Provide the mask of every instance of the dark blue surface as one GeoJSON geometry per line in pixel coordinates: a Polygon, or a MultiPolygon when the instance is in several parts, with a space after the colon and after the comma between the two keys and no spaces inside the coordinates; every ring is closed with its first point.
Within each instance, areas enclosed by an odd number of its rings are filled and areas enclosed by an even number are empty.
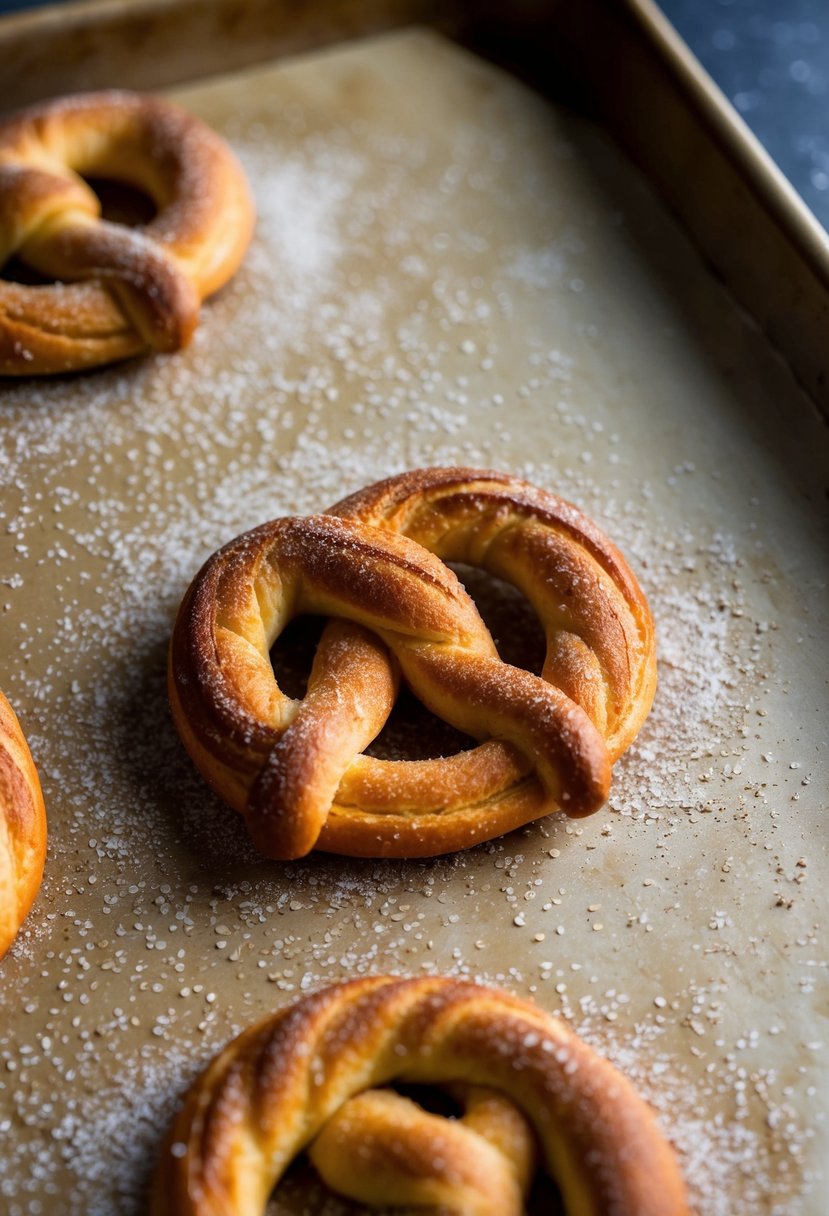
{"type": "Polygon", "coordinates": [[[829,223],[829,0],[659,0],[665,13],[825,226],[829,223]]]}
{"type": "MultiPolygon", "coordinates": [[[[660,0],[661,6],[688,44],[736,107],[824,225],[829,227],[829,6],[829,0],[660,0]]],[[[0,12],[35,7],[41,0],[0,0],[0,12]]]]}

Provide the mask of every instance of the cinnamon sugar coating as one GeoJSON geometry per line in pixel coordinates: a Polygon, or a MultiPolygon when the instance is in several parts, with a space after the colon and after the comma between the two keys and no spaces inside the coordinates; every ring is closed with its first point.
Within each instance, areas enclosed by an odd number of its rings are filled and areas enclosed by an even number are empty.
{"type": "Polygon", "coordinates": [[[506,475],[462,469],[431,469],[403,475],[368,488],[335,506],[329,515],[272,521],[238,538],[209,559],[190,587],[178,615],[170,651],[169,690],[175,723],[190,755],[217,792],[243,814],[257,847],[276,859],[301,856],[314,847],[362,856],[426,856],[468,847],[544,815],[558,806],[574,817],[596,812],[608,796],[611,762],[630,744],[650,708],[656,680],[653,627],[644,597],[622,556],[587,518],[554,496],[506,475]],[[541,677],[502,662],[473,602],[444,561],[470,562],[520,587],[536,609],[546,634],[547,656],[541,677]],[[362,754],[383,727],[395,700],[398,672],[432,712],[479,741],[478,747],[442,759],[384,761],[362,754]],[[333,618],[322,635],[304,700],[293,701],[278,688],[268,653],[274,641],[292,616],[313,611],[333,618]]]}

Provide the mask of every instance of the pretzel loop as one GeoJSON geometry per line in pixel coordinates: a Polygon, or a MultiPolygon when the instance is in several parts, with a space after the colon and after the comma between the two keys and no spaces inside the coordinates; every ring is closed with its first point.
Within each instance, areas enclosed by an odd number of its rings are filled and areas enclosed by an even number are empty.
{"type": "Polygon", "coordinates": [[[441,559],[478,566],[519,588],[537,611],[548,644],[542,676],[582,707],[605,737],[612,760],[620,756],[638,732],[652,702],[655,683],[655,655],[653,626],[646,600],[624,558],[603,533],[577,508],[548,492],[508,475],[470,469],[428,469],[401,475],[365,488],[334,506],[331,513],[395,531],[418,542],[441,559]]]}
{"type": "Polygon", "coordinates": [[[0,374],[75,370],[151,349],[170,352],[188,343],[196,324],[201,300],[221,286],[236,270],[251,236],[253,213],[247,186],[236,160],[220,138],[194,118],[162,100],[116,91],[75,97],[34,107],[0,124],[0,266],[15,255],[33,269],[62,283],[36,287],[0,282],[0,374]],[[157,215],[139,230],[101,220],[99,199],[83,180],[83,175],[120,181],[144,191],[156,205],[157,215]]]}
{"type": "Polygon", "coordinates": [[[521,1212],[537,1143],[539,1164],[559,1188],[565,1212],[587,1216],[684,1216],[688,1210],[679,1168],[649,1109],[627,1080],[563,1024],[532,1005],[497,990],[450,979],[376,977],[340,984],[301,1000],[247,1030],[224,1049],[193,1084],[166,1137],[152,1187],[151,1216],[259,1216],[294,1157],[309,1147],[312,1160],[337,1186],[367,1202],[411,1203],[416,1192],[427,1210],[509,1216],[521,1212]],[[483,1087],[487,1092],[460,1090],[465,1113],[459,1128],[415,1108],[405,1097],[376,1091],[393,1083],[445,1087],[483,1087]],[[500,1188],[486,1198],[474,1184],[477,1170],[482,1184],[500,1188]]]}

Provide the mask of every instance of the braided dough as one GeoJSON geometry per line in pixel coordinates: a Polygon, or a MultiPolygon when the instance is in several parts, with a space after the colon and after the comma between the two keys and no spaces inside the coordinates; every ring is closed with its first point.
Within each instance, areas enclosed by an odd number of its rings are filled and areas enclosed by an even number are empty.
{"type": "Polygon", "coordinates": [[[430,469],[402,475],[368,488],[334,507],[329,515],[276,520],[237,538],[207,561],[185,596],[175,627],[170,651],[169,688],[174,720],[191,758],[218,793],[244,816],[254,841],[267,856],[300,857],[314,847],[351,855],[424,856],[465,848],[538,818],[558,805],[572,816],[591,814],[609,794],[610,765],[635,736],[650,707],[656,682],[653,628],[645,598],[621,555],[587,518],[556,497],[506,475],[463,469],[430,469]],[[502,662],[477,609],[444,560],[471,562],[518,586],[533,604],[545,629],[548,650],[542,678],[502,662]],[[431,711],[484,743],[452,757],[423,761],[388,761],[361,754],[383,727],[395,699],[397,672],[389,651],[410,687],[431,711]],[[336,617],[323,632],[304,700],[291,700],[277,687],[268,650],[290,618],[306,611],[336,617]]]}
{"type": "Polygon", "coordinates": [[[35,898],[41,882],[46,850],[46,815],[38,775],[17,718],[5,696],[0,691],[0,959],[12,943],[35,898]]]}
{"type": "Polygon", "coordinates": [[[325,1179],[351,1197],[370,1204],[416,1204],[461,1216],[520,1216],[537,1152],[543,1168],[559,1187],[565,1212],[585,1216],[682,1216],[688,1212],[683,1182],[674,1156],[648,1108],[628,1081],[563,1024],[530,1004],[493,989],[443,978],[370,978],[337,985],[303,999],[245,1031],[221,1052],[193,1084],[164,1142],[152,1189],[151,1216],[262,1216],[271,1193],[295,1156],[306,1148],[325,1179]],[[429,1114],[396,1092],[374,1089],[393,1082],[450,1087],[460,1102],[464,1118],[454,1123],[429,1114]]]}
{"type": "Polygon", "coordinates": [[[187,344],[195,327],[201,301],[221,287],[235,273],[251,238],[254,208],[241,167],[223,140],[204,124],[165,100],[124,92],[112,91],[76,96],[33,107],[0,123],[0,268],[14,255],[39,273],[65,282],[40,287],[0,281],[0,373],[8,375],[60,372],[87,368],[150,350],[173,351],[187,344]],[[102,221],[98,198],[82,178],[98,176],[132,185],[153,198],[158,214],[141,229],[102,221]]]}

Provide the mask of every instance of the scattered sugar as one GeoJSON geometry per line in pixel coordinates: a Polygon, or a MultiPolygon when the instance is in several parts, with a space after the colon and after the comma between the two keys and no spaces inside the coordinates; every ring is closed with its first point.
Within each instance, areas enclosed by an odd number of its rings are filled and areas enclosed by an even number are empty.
{"type": "MultiPolygon", "coordinates": [[[[321,116],[277,92],[227,125],[256,191],[259,221],[254,245],[237,279],[206,307],[194,344],[185,354],[135,362],[72,380],[13,386],[4,391],[3,474],[11,505],[3,523],[14,544],[3,573],[2,639],[15,657],[6,690],[21,710],[51,808],[50,860],[42,899],[6,964],[0,1000],[0,1132],[15,1129],[0,1160],[0,1190],[11,1216],[33,1216],[55,1202],[88,1215],[141,1212],[159,1136],[187,1082],[229,1035],[279,1003],[343,977],[389,971],[463,974],[513,988],[560,1012],[649,1095],[682,1156],[694,1199],[709,1216],[742,1213],[793,1213],[806,1187],[809,1127],[791,1093],[803,1048],[794,1043],[777,1070],[762,1066],[762,1040],[779,1026],[746,1028],[727,998],[741,958],[765,950],[740,918],[739,877],[793,902],[808,871],[775,841],[777,794],[742,772],[771,747],[763,732],[764,693],[773,677],[774,620],[754,620],[745,541],[694,513],[679,534],[655,506],[662,490],[630,473],[638,457],[594,372],[597,348],[580,344],[565,319],[575,293],[588,313],[599,306],[589,261],[594,216],[562,225],[536,191],[519,102],[505,102],[513,161],[497,133],[459,119],[436,147],[386,121],[321,116]],[[270,865],[254,854],[237,819],[209,795],[187,761],[168,719],[164,683],[167,639],[182,592],[204,558],[225,540],[269,517],[320,510],[352,489],[408,467],[446,462],[506,467],[574,500],[605,525],[641,574],[658,624],[661,687],[643,735],[617,767],[609,811],[582,826],[557,817],[457,857],[404,863],[313,858],[291,866],[270,865]],[[655,928],[683,946],[681,963],[640,973],[629,962],[648,957],[655,928]],[[564,311],[530,323],[551,293],[565,297],[564,311]],[[765,854],[749,872],[735,836],[765,854]],[[482,219],[478,199],[486,186],[493,211],[482,219]],[[701,900],[706,914],[691,921],[688,905],[701,900]],[[682,869],[698,847],[698,869],[682,869]]],[[[705,470],[685,457],[666,476],[672,493],[711,491],[705,470]]],[[[816,937],[807,927],[790,949],[807,965],[822,966],[816,937]]],[[[784,755],[774,778],[785,792],[810,778],[784,755]]]]}

